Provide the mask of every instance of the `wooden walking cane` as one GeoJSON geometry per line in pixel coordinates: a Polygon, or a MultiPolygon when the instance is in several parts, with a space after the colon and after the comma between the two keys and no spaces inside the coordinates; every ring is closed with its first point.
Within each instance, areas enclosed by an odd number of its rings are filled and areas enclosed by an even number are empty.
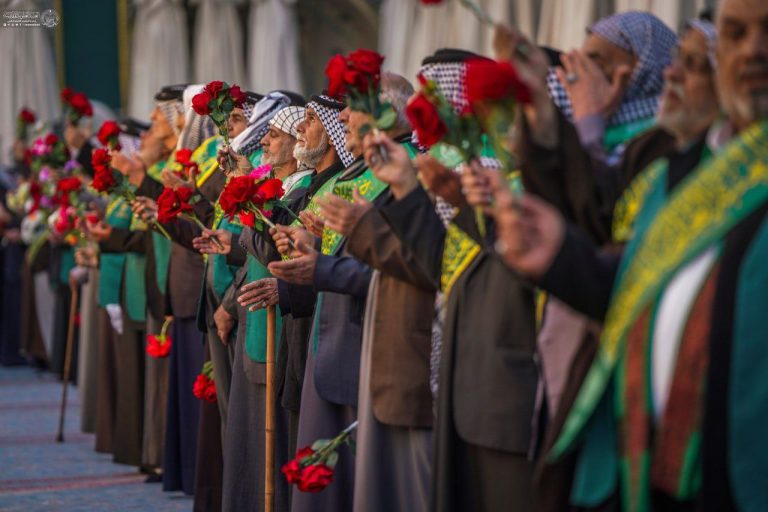
{"type": "Polygon", "coordinates": [[[75,322],[78,308],[79,296],[79,286],[75,283],[71,283],[71,300],[65,354],[63,374],[63,387],[60,414],[58,433],[55,441],[60,443],[64,441],[64,434],[65,412],[66,408],[73,348],[75,328],[75,322]]]}
{"type": "Polygon", "coordinates": [[[276,316],[275,305],[270,305],[267,310],[266,387],[265,441],[265,512],[274,512],[274,470],[275,464],[274,460],[275,402],[276,389],[275,382],[275,344],[276,316]]]}

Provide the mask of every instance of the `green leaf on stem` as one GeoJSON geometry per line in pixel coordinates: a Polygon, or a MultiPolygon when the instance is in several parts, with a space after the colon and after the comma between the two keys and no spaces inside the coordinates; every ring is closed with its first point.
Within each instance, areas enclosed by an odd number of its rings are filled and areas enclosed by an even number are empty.
{"type": "Polygon", "coordinates": [[[383,131],[390,130],[395,124],[397,119],[397,115],[393,107],[389,106],[389,107],[383,110],[380,115],[376,120],[376,127],[383,131]]]}
{"type": "Polygon", "coordinates": [[[328,467],[333,468],[335,467],[338,461],[339,457],[338,452],[334,451],[330,453],[330,454],[327,458],[325,463],[328,467]]]}

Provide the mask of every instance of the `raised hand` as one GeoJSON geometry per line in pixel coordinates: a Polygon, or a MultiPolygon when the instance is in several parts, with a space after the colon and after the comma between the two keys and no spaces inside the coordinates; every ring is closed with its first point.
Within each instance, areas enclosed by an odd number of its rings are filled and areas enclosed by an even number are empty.
{"type": "Polygon", "coordinates": [[[329,194],[319,200],[318,203],[322,214],[325,219],[325,225],[330,229],[339,233],[344,236],[349,236],[362,217],[366,213],[373,207],[372,203],[368,201],[355,189],[353,192],[353,203],[334,195],[329,194]]]}
{"type": "Polygon", "coordinates": [[[589,115],[598,114],[607,119],[613,115],[620,105],[629,83],[633,69],[625,63],[616,67],[609,82],[598,65],[579,50],[574,50],[560,57],[564,67],[557,67],[555,71],[569,96],[575,119],[580,119],[589,115]]]}
{"type": "Polygon", "coordinates": [[[275,277],[294,284],[307,285],[312,284],[316,265],[319,254],[312,246],[305,243],[305,241],[298,238],[293,238],[295,249],[291,254],[292,259],[284,261],[270,262],[267,268],[275,277]]]}
{"type": "Polygon", "coordinates": [[[297,227],[277,225],[276,227],[270,229],[270,233],[274,240],[278,251],[282,255],[292,257],[296,257],[301,256],[301,252],[297,251],[296,244],[299,240],[309,247],[314,247],[314,235],[302,227],[296,226],[297,227]]]}
{"type": "Polygon", "coordinates": [[[193,239],[193,247],[203,254],[228,254],[231,252],[232,232],[222,229],[211,230],[209,229],[204,229],[202,235],[193,239]],[[219,241],[219,245],[214,242],[213,238],[219,241]]]}
{"type": "Polygon", "coordinates": [[[372,136],[364,139],[364,154],[366,163],[373,171],[375,176],[382,181],[390,185],[390,189],[396,199],[402,198],[418,186],[415,169],[411,163],[408,151],[401,145],[396,143],[382,132],[378,132],[372,136]],[[386,159],[382,158],[382,153],[387,155],[386,159]]]}
{"type": "Polygon", "coordinates": [[[325,220],[321,217],[309,211],[305,210],[299,213],[299,218],[302,222],[305,227],[313,234],[318,237],[322,237],[323,232],[325,224],[325,220]]]}
{"type": "Polygon", "coordinates": [[[417,169],[422,182],[427,190],[442,198],[453,206],[458,208],[466,204],[461,188],[461,183],[459,175],[451,169],[444,166],[431,155],[418,155],[414,163],[417,169]]]}
{"type": "Polygon", "coordinates": [[[517,196],[512,192],[499,174],[489,176],[496,204],[495,210],[497,237],[496,250],[506,264],[515,270],[533,278],[541,278],[551,266],[561,247],[565,234],[565,221],[556,209],[541,199],[531,195],[517,196]]]}
{"type": "Polygon", "coordinates": [[[139,196],[131,204],[132,213],[137,216],[139,219],[148,224],[154,223],[157,218],[157,205],[155,201],[147,197],[139,196]]]}
{"type": "Polygon", "coordinates": [[[247,283],[240,288],[241,294],[238,298],[238,303],[252,312],[278,303],[278,296],[277,279],[273,278],[265,278],[253,282],[247,283]]]}

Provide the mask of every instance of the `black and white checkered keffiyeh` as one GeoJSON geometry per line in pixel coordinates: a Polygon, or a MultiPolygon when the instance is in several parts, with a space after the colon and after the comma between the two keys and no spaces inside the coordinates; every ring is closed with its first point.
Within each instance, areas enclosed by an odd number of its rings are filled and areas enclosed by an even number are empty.
{"type": "Polygon", "coordinates": [[[691,19],[686,22],[682,31],[683,34],[689,30],[693,29],[698,31],[705,36],[707,43],[708,56],[712,69],[716,68],[715,49],[717,37],[716,27],[711,23],[707,21],[699,19],[691,19]]]}
{"type": "Polygon", "coordinates": [[[332,144],[345,167],[349,166],[355,160],[354,156],[345,149],[345,129],[343,124],[339,120],[339,113],[345,108],[345,104],[338,101],[326,95],[316,95],[307,103],[306,108],[310,108],[317,114],[321,121],[332,144]]]}
{"type": "Polygon", "coordinates": [[[134,135],[130,135],[125,133],[120,133],[118,136],[118,142],[122,148],[121,151],[125,156],[131,157],[137,152],[140,146],[141,141],[140,137],[134,135]]]}
{"type": "Polygon", "coordinates": [[[297,137],[297,126],[304,118],[306,109],[304,107],[296,106],[288,106],[280,110],[269,122],[269,126],[274,127],[295,138],[297,137]]]}
{"type": "Polygon", "coordinates": [[[231,145],[232,149],[244,155],[249,155],[256,151],[260,146],[260,142],[269,129],[269,121],[281,110],[290,104],[290,98],[281,92],[276,91],[272,91],[256,103],[251,114],[248,119],[248,125],[245,130],[232,140],[231,145]]]}
{"type": "MultiPolygon", "coordinates": [[[[655,116],[664,81],[662,72],[671,60],[671,51],[677,43],[677,35],[655,16],[646,12],[631,11],[615,14],[604,18],[589,27],[587,31],[600,37],[636,56],[637,61],[628,86],[618,110],[607,122],[607,126],[618,125],[655,116]]],[[[569,97],[551,69],[547,81],[550,95],[557,106],[568,118],[573,118],[569,97]]]]}
{"type": "Polygon", "coordinates": [[[168,101],[159,101],[156,103],[161,112],[175,133],[179,133],[177,126],[176,119],[177,115],[183,115],[184,110],[182,100],[170,100],[168,101]]]}

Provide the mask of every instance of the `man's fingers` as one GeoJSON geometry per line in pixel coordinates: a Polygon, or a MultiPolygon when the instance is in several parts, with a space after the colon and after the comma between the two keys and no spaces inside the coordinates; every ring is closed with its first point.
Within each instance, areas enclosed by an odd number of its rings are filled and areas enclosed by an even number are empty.
{"type": "Polygon", "coordinates": [[[366,206],[371,203],[359,192],[358,188],[353,189],[353,199],[356,204],[366,206]]]}

